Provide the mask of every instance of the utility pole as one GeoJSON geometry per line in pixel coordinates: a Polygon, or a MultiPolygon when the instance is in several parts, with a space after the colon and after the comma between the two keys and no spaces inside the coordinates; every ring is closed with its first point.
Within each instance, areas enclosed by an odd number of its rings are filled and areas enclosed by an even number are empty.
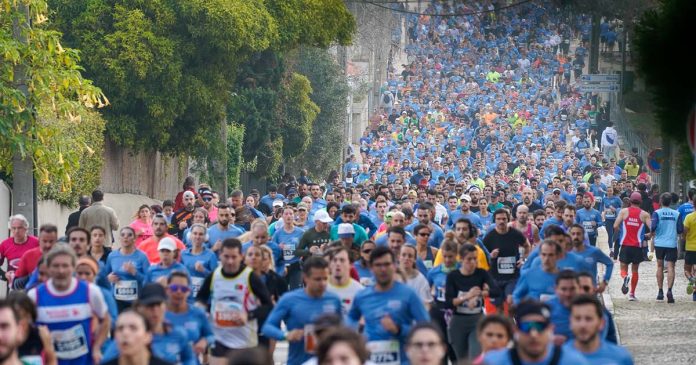
{"type": "MultiPolygon", "coordinates": [[[[31,152],[27,152],[27,156],[22,156],[21,152],[18,150],[13,152],[12,197],[13,195],[12,214],[21,214],[25,216],[29,222],[30,229],[37,233],[36,184],[34,178],[34,167],[31,152]]],[[[25,16],[20,19],[15,17],[13,21],[13,37],[23,44],[28,44],[28,31],[30,27],[30,19],[29,8],[26,0],[19,0],[15,5],[18,12],[25,16]]],[[[21,61],[14,67],[15,79],[15,84],[18,90],[23,94],[27,101],[26,111],[31,112],[32,107],[29,102],[30,97],[28,87],[28,81],[27,66],[21,61]]],[[[28,133],[28,128],[24,126],[25,133],[28,133]]]]}

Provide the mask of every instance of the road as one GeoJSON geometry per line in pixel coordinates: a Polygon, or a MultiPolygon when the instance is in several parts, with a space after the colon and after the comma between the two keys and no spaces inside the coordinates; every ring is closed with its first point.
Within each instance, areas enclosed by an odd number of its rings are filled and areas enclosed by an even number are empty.
{"type": "MultiPolygon", "coordinates": [[[[637,302],[629,302],[626,296],[621,293],[620,269],[617,261],[608,290],[613,306],[614,316],[619,332],[621,342],[634,356],[635,364],[640,365],[665,364],[678,365],[696,364],[696,304],[685,291],[687,281],[683,273],[683,260],[679,260],[676,265],[676,278],[673,290],[676,303],[667,305],[666,299],[661,302],[656,301],[657,285],[655,277],[656,265],[655,261],[642,263],[639,270],[639,281],[636,291],[637,302]]],[[[600,247],[607,251],[605,231],[601,229],[599,240],[600,247]]]]}

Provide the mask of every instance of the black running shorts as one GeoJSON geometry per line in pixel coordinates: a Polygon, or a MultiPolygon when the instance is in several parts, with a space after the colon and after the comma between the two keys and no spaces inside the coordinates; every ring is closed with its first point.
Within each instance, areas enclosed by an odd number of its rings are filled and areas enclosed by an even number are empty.
{"type": "Polygon", "coordinates": [[[676,248],[655,247],[655,253],[656,257],[658,260],[662,260],[670,262],[676,262],[677,260],[678,253],[676,248]]]}
{"type": "Polygon", "coordinates": [[[643,249],[639,247],[625,246],[621,246],[619,257],[619,262],[627,264],[638,264],[642,262],[644,257],[643,249]]]}

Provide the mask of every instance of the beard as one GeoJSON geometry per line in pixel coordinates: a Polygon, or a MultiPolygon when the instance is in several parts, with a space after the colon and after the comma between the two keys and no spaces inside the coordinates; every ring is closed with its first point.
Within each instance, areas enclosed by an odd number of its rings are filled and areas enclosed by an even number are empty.
{"type": "Polygon", "coordinates": [[[16,347],[12,346],[7,346],[6,350],[4,351],[0,350],[0,363],[4,363],[15,354],[16,350],[16,347]]]}

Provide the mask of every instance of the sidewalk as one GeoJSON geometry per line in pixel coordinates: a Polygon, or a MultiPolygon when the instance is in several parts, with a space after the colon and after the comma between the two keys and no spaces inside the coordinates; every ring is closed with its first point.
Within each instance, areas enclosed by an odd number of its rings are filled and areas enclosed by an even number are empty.
{"type": "MultiPolygon", "coordinates": [[[[631,352],[637,365],[665,364],[682,365],[696,364],[696,304],[686,293],[686,279],[683,274],[683,259],[676,262],[676,277],[673,290],[676,304],[667,304],[666,299],[661,302],[656,301],[657,285],[655,277],[656,269],[656,262],[645,262],[640,265],[639,273],[640,277],[636,291],[637,302],[629,302],[626,296],[621,293],[620,267],[618,261],[615,265],[608,291],[613,307],[614,319],[618,328],[621,343],[631,352]]],[[[608,252],[606,233],[601,228],[598,243],[605,253],[608,252]]]]}

